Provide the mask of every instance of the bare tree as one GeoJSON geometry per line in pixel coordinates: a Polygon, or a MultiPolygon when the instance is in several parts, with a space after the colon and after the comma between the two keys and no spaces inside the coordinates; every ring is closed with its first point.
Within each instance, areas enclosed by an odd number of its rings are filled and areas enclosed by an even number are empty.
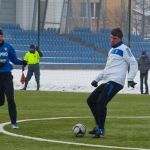
{"type": "Polygon", "coordinates": [[[149,0],[135,0],[135,7],[134,11],[135,19],[135,26],[136,30],[140,30],[139,32],[144,36],[147,29],[146,20],[150,14],[149,11],[150,13],[150,4],[149,0]]]}

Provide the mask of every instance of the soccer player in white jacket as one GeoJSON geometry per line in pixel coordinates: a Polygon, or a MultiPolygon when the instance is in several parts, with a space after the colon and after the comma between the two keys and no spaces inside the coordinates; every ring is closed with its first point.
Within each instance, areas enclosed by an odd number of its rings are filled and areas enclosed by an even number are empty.
{"type": "Polygon", "coordinates": [[[105,67],[102,73],[97,76],[94,81],[92,81],[91,85],[95,87],[98,87],[91,93],[92,94],[88,97],[87,102],[95,119],[96,125],[92,131],[89,131],[89,134],[92,134],[94,138],[100,138],[104,137],[105,127],[105,123],[107,112],[107,105],[110,100],[122,89],[125,83],[126,75],[128,71],[128,86],[134,88],[135,84],[134,79],[138,70],[138,65],[136,60],[131,52],[130,48],[128,47],[122,42],[123,34],[120,28],[116,28],[111,31],[111,43],[112,47],[109,52],[107,62],[105,67]],[[98,81],[102,81],[102,84],[98,86],[98,81]]]}

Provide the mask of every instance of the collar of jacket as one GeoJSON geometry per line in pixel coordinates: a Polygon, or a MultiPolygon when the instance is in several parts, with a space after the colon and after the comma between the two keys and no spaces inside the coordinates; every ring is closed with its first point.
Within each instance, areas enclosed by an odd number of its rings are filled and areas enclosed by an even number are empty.
{"type": "Polygon", "coordinates": [[[4,44],[4,40],[1,44],[0,42],[0,46],[3,46],[4,44]]]}
{"type": "Polygon", "coordinates": [[[29,51],[30,53],[35,54],[35,51],[29,51]]]}
{"type": "Polygon", "coordinates": [[[123,42],[121,41],[116,44],[111,47],[115,48],[123,44],[123,42]]]}

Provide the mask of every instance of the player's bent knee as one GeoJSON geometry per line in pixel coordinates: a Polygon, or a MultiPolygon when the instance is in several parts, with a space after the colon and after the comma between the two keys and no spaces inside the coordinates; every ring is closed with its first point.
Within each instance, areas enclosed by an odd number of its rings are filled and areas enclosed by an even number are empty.
{"type": "Polygon", "coordinates": [[[3,106],[4,104],[4,100],[1,100],[0,102],[0,106],[3,106]]]}
{"type": "Polygon", "coordinates": [[[90,97],[87,99],[87,104],[90,105],[92,104],[92,101],[90,97]]]}

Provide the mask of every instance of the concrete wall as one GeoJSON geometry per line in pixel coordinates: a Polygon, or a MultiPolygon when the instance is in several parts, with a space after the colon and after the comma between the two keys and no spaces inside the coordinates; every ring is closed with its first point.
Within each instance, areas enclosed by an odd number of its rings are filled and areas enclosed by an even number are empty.
{"type": "Polygon", "coordinates": [[[16,0],[0,0],[0,23],[8,23],[15,24],[16,22],[16,0]]]}
{"type": "Polygon", "coordinates": [[[16,0],[16,22],[18,25],[19,23],[21,27],[25,29],[31,29],[32,27],[32,25],[33,21],[32,23],[33,18],[34,4],[34,0],[16,0]]]}
{"type": "Polygon", "coordinates": [[[49,0],[48,3],[47,9],[45,23],[46,21],[45,28],[51,28],[49,27],[58,28],[60,27],[61,16],[63,5],[63,1],[65,0],[49,0]]]}
{"type": "MultiPolygon", "coordinates": [[[[74,26],[84,26],[88,25],[88,19],[89,19],[88,17],[86,22],[86,18],[80,18],[80,3],[83,2],[97,3],[101,2],[101,10],[103,11],[99,11],[100,13],[100,27],[103,28],[103,27],[108,28],[121,27],[124,25],[122,24],[127,24],[126,20],[125,19],[127,15],[128,5],[128,0],[82,0],[76,1],[78,0],[72,0],[73,9],[72,7],[73,17],[75,17],[71,20],[72,24],[70,24],[70,29],[73,29],[74,26]]],[[[96,31],[97,27],[97,24],[98,18],[91,18],[92,28],[93,31],[96,31]]],[[[134,5],[134,4],[135,3],[131,4],[134,5]]]]}

